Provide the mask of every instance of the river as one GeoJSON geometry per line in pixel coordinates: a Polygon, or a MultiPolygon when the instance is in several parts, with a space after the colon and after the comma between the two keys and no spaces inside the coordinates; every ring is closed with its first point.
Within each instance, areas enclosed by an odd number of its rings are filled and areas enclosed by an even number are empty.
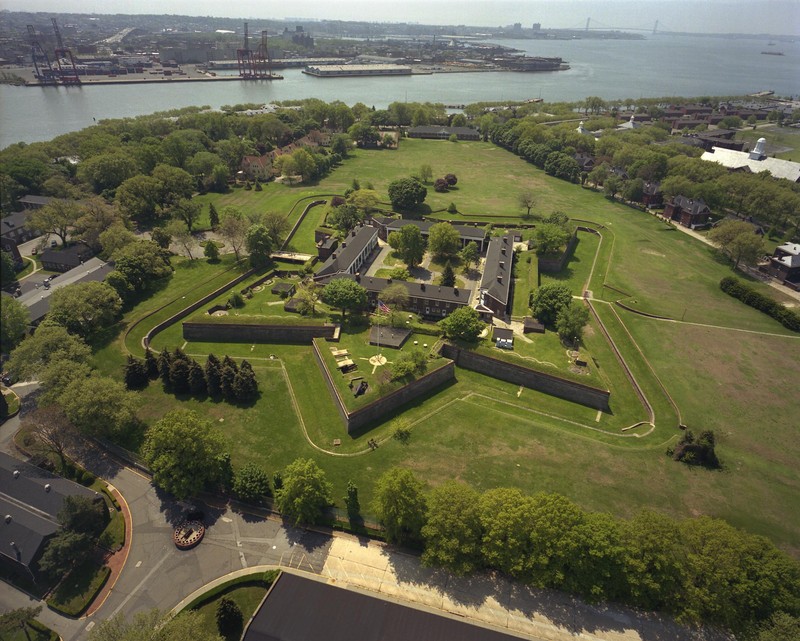
{"type": "Polygon", "coordinates": [[[314,97],[327,101],[340,100],[350,105],[360,102],[382,108],[395,101],[427,101],[461,105],[481,101],[520,100],[540,97],[547,101],[576,101],[593,94],[608,99],[671,96],[732,95],[773,89],[779,96],[800,94],[800,40],[769,45],[766,38],[728,39],[697,36],[672,36],[664,34],[637,40],[567,40],[563,41],[501,40],[500,44],[516,47],[532,55],[559,56],[569,63],[570,70],[544,73],[464,73],[367,78],[317,78],[304,75],[298,70],[285,70],[283,81],[236,82],[33,88],[0,85],[0,149],[16,142],[41,141],[92,125],[95,119],[128,117],[193,105],[209,105],[215,108],[228,104],[257,103],[314,97]],[[783,56],[760,54],[766,50],[784,52],[783,56]]]}

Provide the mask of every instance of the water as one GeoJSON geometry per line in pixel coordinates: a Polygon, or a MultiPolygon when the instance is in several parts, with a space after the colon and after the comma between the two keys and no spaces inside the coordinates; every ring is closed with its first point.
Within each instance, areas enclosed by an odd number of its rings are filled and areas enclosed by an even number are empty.
{"type": "Polygon", "coordinates": [[[257,103],[314,97],[327,101],[340,100],[351,105],[359,101],[379,109],[395,101],[465,104],[481,101],[520,100],[540,97],[548,101],[576,101],[593,94],[608,99],[671,96],[732,95],[772,89],[779,95],[800,94],[800,41],[768,47],[766,39],[724,39],[690,36],[658,36],[641,40],[499,41],[534,55],[559,56],[570,63],[571,70],[551,73],[468,73],[397,77],[323,79],[304,75],[298,70],[284,70],[282,81],[203,83],[31,88],[0,85],[0,149],[17,141],[36,142],[92,125],[95,119],[127,117],[193,105],[209,105],[216,108],[226,104],[257,103]],[[765,50],[784,51],[784,56],[760,55],[765,50]]]}

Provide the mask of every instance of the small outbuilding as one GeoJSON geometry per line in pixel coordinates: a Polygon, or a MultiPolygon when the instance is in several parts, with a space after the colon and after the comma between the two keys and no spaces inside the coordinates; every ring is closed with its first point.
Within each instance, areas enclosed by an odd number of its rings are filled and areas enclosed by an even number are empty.
{"type": "Polygon", "coordinates": [[[274,284],[270,292],[274,295],[286,295],[286,297],[291,297],[295,293],[296,289],[295,284],[287,282],[280,282],[274,284]]]}
{"type": "Polygon", "coordinates": [[[523,320],[523,333],[536,333],[545,334],[545,326],[538,319],[530,317],[525,317],[523,320]]]}
{"type": "Polygon", "coordinates": [[[396,349],[400,349],[411,334],[411,330],[403,328],[399,328],[384,326],[373,325],[370,330],[369,341],[370,345],[378,345],[382,347],[387,347],[396,349]]]}

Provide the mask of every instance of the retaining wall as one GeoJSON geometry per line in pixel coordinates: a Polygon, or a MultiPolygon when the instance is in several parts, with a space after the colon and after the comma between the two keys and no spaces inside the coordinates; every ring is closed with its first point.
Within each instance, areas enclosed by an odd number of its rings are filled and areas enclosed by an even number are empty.
{"type": "Polygon", "coordinates": [[[190,322],[182,324],[184,340],[210,342],[283,343],[295,343],[310,344],[315,337],[330,339],[334,337],[336,325],[280,325],[229,323],[213,323],[190,322]]]}
{"type": "Polygon", "coordinates": [[[548,374],[506,361],[463,349],[455,345],[444,343],[440,351],[442,355],[453,360],[458,366],[509,382],[600,410],[608,411],[610,394],[609,390],[604,390],[548,374]]]}
{"type": "Polygon", "coordinates": [[[426,394],[432,390],[455,378],[455,364],[451,361],[387,395],[382,397],[363,407],[353,411],[348,410],[332,378],[332,374],[325,364],[317,342],[313,341],[313,348],[314,357],[322,373],[340,416],[346,427],[348,433],[352,433],[372,422],[382,418],[402,406],[426,394]]]}

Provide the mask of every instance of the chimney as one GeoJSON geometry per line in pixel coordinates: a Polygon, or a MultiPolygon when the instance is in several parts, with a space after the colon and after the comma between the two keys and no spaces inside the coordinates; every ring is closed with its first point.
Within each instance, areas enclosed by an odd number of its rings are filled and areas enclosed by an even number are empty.
{"type": "Polygon", "coordinates": [[[506,248],[504,247],[501,248],[501,252],[504,256],[506,253],[506,248]]]}
{"type": "Polygon", "coordinates": [[[342,242],[341,245],[342,248],[346,248],[347,247],[347,243],[346,242],[342,242]]]}
{"type": "Polygon", "coordinates": [[[14,469],[13,476],[15,479],[19,477],[20,473],[19,470],[15,470],[14,469]]]}
{"type": "Polygon", "coordinates": [[[505,261],[499,261],[499,267],[502,269],[506,268],[505,267],[505,261]]]}
{"type": "Polygon", "coordinates": [[[425,291],[426,288],[425,283],[421,283],[420,286],[421,291],[425,291]]]}
{"type": "Polygon", "coordinates": [[[497,281],[500,283],[502,283],[502,275],[498,275],[497,277],[497,281]]]}
{"type": "Polygon", "coordinates": [[[454,287],[454,293],[457,297],[459,295],[459,291],[457,287],[454,287]]]}

